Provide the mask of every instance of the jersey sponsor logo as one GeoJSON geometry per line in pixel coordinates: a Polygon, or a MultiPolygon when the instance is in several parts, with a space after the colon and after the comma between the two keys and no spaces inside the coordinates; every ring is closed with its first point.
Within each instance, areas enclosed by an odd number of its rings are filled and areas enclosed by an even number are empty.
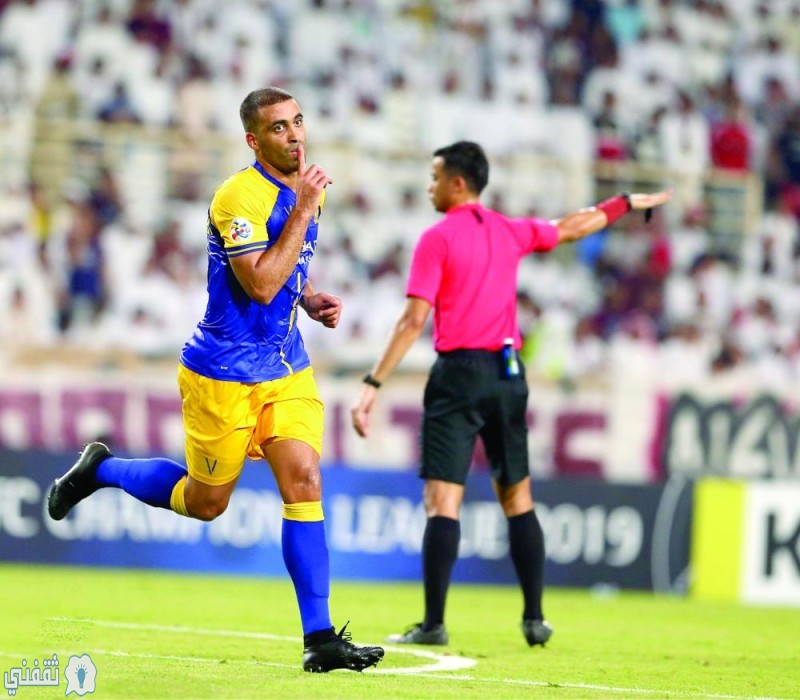
{"type": "Polygon", "coordinates": [[[212,460],[207,457],[205,457],[206,466],[210,475],[213,475],[217,465],[218,460],[212,460]]]}
{"type": "Polygon", "coordinates": [[[233,219],[230,226],[230,233],[233,241],[246,240],[252,236],[253,230],[251,223],[245,218],[238,217],[233,219]]]}
{"type": "Polygon", "coordinates": [[[305,268],[309,263],[315,252],[316,242],[307,240],[303,244],[298,260],[298,265],[305,268]]]}

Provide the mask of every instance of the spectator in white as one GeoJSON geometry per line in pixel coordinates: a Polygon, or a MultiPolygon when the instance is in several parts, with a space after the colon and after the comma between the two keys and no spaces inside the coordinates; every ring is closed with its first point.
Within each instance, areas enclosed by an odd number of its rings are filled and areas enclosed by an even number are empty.
{"type": "Polygon", "coordinates": [[[661,109],[665,114],[674,102],[675,91],[671,84],[656,71],[646,71],[640,81],[637,73],[638,87],[631,103],[631,118],[634,122],[634,130],[639,130],[647,127],[650,123],[654,112],[661,109]]]}
{"type": "Polygon", "coordinates": [[[80,97],[81,110],[83,118],[96,119],[103,105],[107,104],[114,96],[115,87],[118,83],[104,58],[97,56],[91,60],[86,70],[78,70],[74,75],[74,82],[76,90],[80,97]]]}
{"type": "Polygon", "coordinates": [[[616,50],[606,51],[600,63],[589,72],[583,86],[581,103],[595,118],[602,108],[608,93],[614,93],[617,104],[619,126],[627,131],[633,130],[640,116],[642,98],[640,94],[645,88],[642,77],[639,73],[623,67],[616,50]]]}
{"type": "Polygon", "coordinates": [[[646,0],[643,4],[645,19],[645,23],[648,28],[653,27],[661,27],[666,24],[674,22],[675,18],[675,11],[678,4],[675,0],[646,0]]]}
{"type": "Polygon", "coordinates": [[[548,99],[548,86],[544,72],[539,64],[532,64],[526,60],[525,55],[516,45],[511,50],[503,51],[497,58],[495,62],[495,76],[496,100],[508,104],[515,104],[522,100],[527,104],[534,106],[544,105],[548,99]]]}
{"type": "Polygon", "coordinates": [[[52,345],[56,339],[53,304],[51,299],[47,299],[40,293],[36,293],[43,288],[32,284],[29,277],[25,283],[12,283],[8,290],[6,283],[12,281],[0,274],[0,290],[4,311],[0,318],[0,351],[5,356],[3,361],[22,359],[14,356],[18,353],[23,354],[33,348],[39,348],[52,345]]]}
{"type": "Polygon", "coordinates": [[[175,49],[178,53],[185,54],[191,53],[194,46],[195,39],[204,23],[205,18],[214,11],[213,0],[174,0],[164,5],[165,16],[172,30],[172,42],[175,49]]]}
{"type": "Polygon", "coordinates": [[[747,104],[755,104],[760,98],[763,92],[765,83],[769,78],[776,78],[785,85],[792,99],[800,99],[800,69],[795,56],[784,51],[780,39],[777,35],[771,35],[762,39],[754,46],[734,56],[734,75],[738,91],[747,104]]]}
{"type": "Polygon", "coordinates": [[[712,346],[708,339],[703,337],[697,327],[690,320],[676,324],[673,330],[659,345],[658,376],[667,386],[691,386],[706,379],[712,358],[712,346]]]}
{"type": "Polygon", "coordinates": [[[763,296],[758,296],[753,302],[738,312],[734,317],[733,338],[749,359],[754,359],[761,354],[769,351],[774,344],[780,341],[779,332],[781,326],[776,317],[774,308],[770,300],[763,296]]]}
{"type": "Polygon", "coordinates": [[[645,121],[639,125],[633,138],[633,151],[635,159],[640,163],[647,166],[651,166],[663,164],[664,160],[660,135],[662,120],[667,111],[666,107],[659,107],[651,112],[645,121]]]}
{"type": "Polygon", "coordinates": [[[680,36],[674,25],[669,24],[650,29],[644,33],[641,42],[637,45],[629,46],[623,55],[623,66],[627,72],[638,72],[642,77],[654,72],[673,86],[680,87],[687,85],[689,78],[687,58],[680,36]]]}
{"type": "Polygon", "coordinates": [[[84,98],[96,103],[103,100],[110,92],[110,86],[116,78],[124,75],[126,58],[133,45],[133,39],[122,23],[115,18],[108,5],[102,3],[96,18],[78,22],[73,49],[73,66],[72,73],[77,87],[84,98]],[[101,95],[95,97],[93,81],[101,77],[103,84],[98,86],[101,95]]]}
{"type": "Polygon", "coordinates": [[[694,264],[691,271],[691,275],[694,285],[697,314],[696,320],[702,332],[720,332],[729,328],[733,312],[735,295],[734,290],[736,282],[729,265],[724,262],[717,256],[710,254],[703,254],[694,264]]]}
{"type": "Polygon", "coordinates": [[[745,237],[741,252],[742,270],[760,278],[769,277],[791,282],[793,277],[793,249],[798,239],[798,221],[786,208],[780,208],[780,202],[775,205],[768,207],[759,224],[757,235],[745,237]]]}
{"type": "Polygon", "coordinates": [[[677,12],[676,21],[680,34],[683,39],[692,85],[717,84],[723,80],[729,67],[728,55],[732,37],[730,23],[724,9],[721,13],[716,10],[715,3],[703,0],[694,3],[681,5],[677,12]]]}
{"type": "Polygon", "coordinates": [[[655,324],[642,312],[635,311],[627,315],[609,340],[607,353],[610,380],[613,386],[636,386],[638,392],[645,394],[654,387],[659,376],[659,347],[657,342],[655,324]]]}
{"type": "Polygon", "coordinates": [[[779,4],[771,0],[739,0],[734,5],[734,10],[738,16],[739,31],[735,40],[736,55],[740,56],[759,44],[763,39],[769,36],[781,36],[781,25],[787,20],[779,10],[779,4]]]}
{"type": "Polygon", "coordinates": [[[37,100],[45,84],[53,62],[66,45],[70,26],[70,3],[65,0],[49,0],[45,2],[38,0],[23,0],[9,4],[0,14],[0,47],[17,55],[25,67],[26,75],[26,93],[37,100]]]}
{"type": "Polygon", "coordinates": [[[583,317],[575,324],[572,342],[567,349],[564,365],[564,378],[572,382],[576,382],[588,379],[600,379],[607,370],[607,345],[600,336],[591,317],[583,317]]]}
{"type": "Polygon", "coordinates": [[[684,209],[681,221],[670,228],[668,235],[670,239],[670,244],[674,269],[680,273],[688,273],[697,259],[704,253],[709,250],[711,241],[708,232],[708,210],[703,204],[698,205],[684,209]]]}
{"type": "Polygon", "coordinates": [[[171,61],[169,55],[158,55],[157,63],[152,72],[148,72],[131,79],[129,88],[132,103],[137,114],[141,115],[142,120],[145,124],[165,127],[170,125],[174,117],[175,90],[171,73],[171,61]]]}
{"type": "MultiPolygon", "coordinates": [[[[27,78],[27,67],[14,49],[0,49],[0,118],[19,116],[28,117],[35,103],[35,99],[29,88],[27,78]]],[[[18,123],[24,123],[22,119],[18,123]]]]}
{"type": "Polygon", "coordinates": [[[780,343],[773,343],[754,358],[749,359],[749,363],[753,377],[753,384],[764,392],[770,392],[781,393],[785,391],[787,386],[792,382],[793,372],[792,362],[789,355],[780,343]]]}
{"type": "Polygon", "coordinates": [[[224,76],[224,66],[229,66],[235,58],[234,46],[232,39],[222,27],[220,21],[222,17],[213,11],[203,15],[201,25],[192,36],[184,54],[186,57],[193,56],[210,66],[217,66],[224,76]]]}
{"type": "Polygon", "coordinates": [[[187,75],[177,89],[176,102],[176,110],[177,124],[186,135],[193,138],[199,137],[208,132],[213,126],[214,114],[214,91],[207,65],[201,60],[195,56],[189,56],[187,63],[187,75]]]}
{"type": "Polygon", "coordinates": [[[705,118],[697,108],[691,95],[684,91],[678,91],[675,107],[665,115],[661,122],[660,128],[661,148],[666,166],[677,174],[680,180],[676,188],[676,197],[683,206],[693,206],[702,200],[702,178],[709,164],[710,138],[709,127],[705,118]]]}

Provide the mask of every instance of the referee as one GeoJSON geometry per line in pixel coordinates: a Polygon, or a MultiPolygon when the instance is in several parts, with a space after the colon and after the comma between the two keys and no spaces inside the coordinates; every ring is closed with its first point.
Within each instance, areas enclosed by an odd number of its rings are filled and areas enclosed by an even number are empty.
{"type": "Polygon", "coordinates": [[[542,611],[544,540],[531,495],[525,415],[529,396],[524,367],[516,353],[522,343],[516,316],[516,291],[519,260],[528,253],[549,251],[561,243],[575,241],[607,227],[633,209],[646,211],[670,201],[671,191],[648,194],[622,194],[554,221],[532,218],[511,218],[481,205],[479,198],[488,181],[489,164],[480,145],[462,140],[434,152],[428,191],[432,204],[444,217],[421,235],[414,252],[407,287],[407,304],[380,359],[366,376],[359,401],[350,411],[354,428],[362,438],[368,435],[370,417],[379,389],[420,334],[433,307],[434,311],[434,345],[438,354],[424,392],[420,476],[425,480],[424,497],[427,520],[422,546],[425,606],[425,620],[386,640],[396,643],[445,645],[449,642],[444,623],[446,597],[460,539],[459,512],[476,439],[480,434],[490,463],[495,490],[508,522],[510,553],[524,596],[522,631],[529,645],[545,644],[553,632],[542,611]]]}

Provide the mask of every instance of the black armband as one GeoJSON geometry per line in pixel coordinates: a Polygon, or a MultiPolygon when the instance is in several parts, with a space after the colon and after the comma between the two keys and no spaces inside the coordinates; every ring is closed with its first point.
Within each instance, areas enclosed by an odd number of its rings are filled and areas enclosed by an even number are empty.
{"type": "Polygon", "coordinates": [[[382,385],[382,383],[373,377],[371,373],[367,373],[363,378],[363,383],[367,384],[377,389],[379,389],[382,385]]]}

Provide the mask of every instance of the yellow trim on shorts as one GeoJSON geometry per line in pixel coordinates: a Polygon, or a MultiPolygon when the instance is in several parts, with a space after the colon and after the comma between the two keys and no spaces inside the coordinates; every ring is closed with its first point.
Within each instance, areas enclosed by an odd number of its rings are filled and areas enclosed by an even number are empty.
{"type": "Polygon", "coordinates": [[[283,503],[283,518],[287,520],[306,522],[315,522],[324,520],[322,505],[321,501],[315,501],[311,502],[302,502],[290,504],[283,503]]]}

